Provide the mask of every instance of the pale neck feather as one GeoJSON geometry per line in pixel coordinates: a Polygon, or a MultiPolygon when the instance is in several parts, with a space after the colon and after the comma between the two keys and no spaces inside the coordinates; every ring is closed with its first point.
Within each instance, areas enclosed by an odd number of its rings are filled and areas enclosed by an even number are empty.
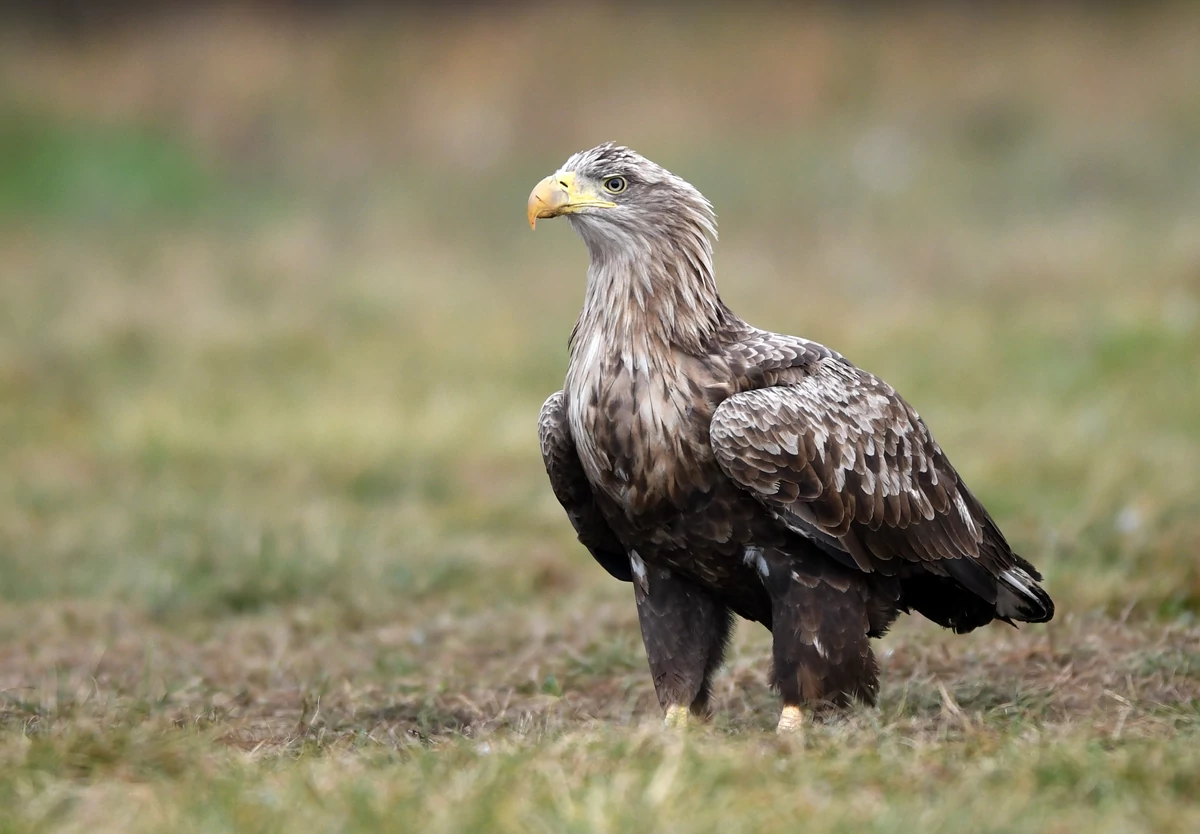
{"type": "Polygon", "coordinates": [[[588,245],[590,260],[584,306],[571,337],[573,358],[580,344],[599,339],[610,349],[641,356],[652,351],[676,350],[696,355],[706,352],[715,334],[734,317],[719,296],[713,275],[711,234],[716,235],[711,222],[686,221],[646,231],[582,216],[572,223],[588,245]]]}

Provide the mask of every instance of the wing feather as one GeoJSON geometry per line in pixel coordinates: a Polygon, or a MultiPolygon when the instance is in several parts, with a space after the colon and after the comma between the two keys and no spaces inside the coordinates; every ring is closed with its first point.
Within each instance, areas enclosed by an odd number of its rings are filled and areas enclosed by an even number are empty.
{"type": "Polygon", "coordinates": [[[952,576],[973,592],[995,602],[997,577],[1020,563],[992,520],[960,479],[920,417],[890,386],[831,352],[821,353],[805,343],[808,353],[792,351],[801,360],[788,373],[781,363],[770,368],[773,385],[732,395],[717,408],[710,427],[711,444],[720,467],[735,483],[747,489],[795,531],[836,544],[860,569],[894,575],[911,566],[923,566],[928,572],[952,576]]]}
{"type": "Polygon", "coordinates": [[[542,407],[539,417],[539,441],[544,462],[553,492],[565,511],[581,543],[585,545],[597,562],[615,578],[628,582],[632,581],[631,563],[626,551],[601,513],[579,458],[567,424],[562,394],[560,390],[549,397],[542,407]]]}

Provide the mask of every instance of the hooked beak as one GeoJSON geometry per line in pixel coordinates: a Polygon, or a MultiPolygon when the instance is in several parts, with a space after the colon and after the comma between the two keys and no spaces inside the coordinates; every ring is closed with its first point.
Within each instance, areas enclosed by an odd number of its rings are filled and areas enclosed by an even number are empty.
{"type": "Polygon", "coordinates": [[[527,203],[527,216],[532,230],[535,226],[537,219],[553,218],[565,214],[577,213],[585,208],[615,208],[616,204],[600,197],[585,186],[578,185],[575,172],[565,172],[545,177],[533,190],[527,203]]]}

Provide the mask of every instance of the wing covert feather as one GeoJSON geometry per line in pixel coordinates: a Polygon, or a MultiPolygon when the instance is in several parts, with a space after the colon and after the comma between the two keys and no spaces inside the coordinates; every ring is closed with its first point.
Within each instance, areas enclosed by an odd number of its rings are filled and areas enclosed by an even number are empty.
{"type": "Polygon", "coordinates": [[[827,542],[832,540],[861,570],[897,574],[906,563],[940,575],[952,575],[978,595],[996,600],[995,576],[1014,565],[1014,556],[992,519],[964,485],[917,413],[886,383],[833,354],[811,360],[773,386],[746,391],[730,397],[717,408],[709,429],[716,461],[730,478],[755,496],[783,522],[801,534],[827,542]]]}
{"type": "Polygon", "coordinates": [[[565,511],[581,542],[587,548],[598,563],[614,577],[625,582],[633,581],[629,557],[597,506],[592,489],[577,454],[574,442],[567,427],[562,391],[549,396],[542,408],[539,417],[539,443],[552,490],[565,511]]]}

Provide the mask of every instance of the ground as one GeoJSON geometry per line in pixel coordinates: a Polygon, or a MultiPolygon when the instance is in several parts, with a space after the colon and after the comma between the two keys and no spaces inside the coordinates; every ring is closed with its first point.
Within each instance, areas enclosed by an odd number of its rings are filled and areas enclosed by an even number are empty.
{"type": "Polygon", "coordinates": [[[898,16],[740,12],[733,18],[537,8],[491,16],[281,20],[230,12],[113,26],[78,37],[0,27],[0,831],[773,831],[1188,832],[1200,829],[1200,272],[1200,17],[1181,6],[1136,16],[1022,12],[1005,17],[926,11],[898,16]],[[564,375],[566,337],[581,299],[586,253],[564,224],[523,225],[527,191],[573,151],[611,139],[628,143],[692,181],[714,201],[722,223],[716,270],[727,302],[755,324],[823,340],[904,392],[1019,550],[1043,569],[1059,610],[1052,624],[954,635],[907,617],[877,647],[884,671],[880,706],[813,723],[798,738],[775,738],[778,703],[766,687],[769,635],[742,623],[716,690],[714,721],[681,734],[662,730],[629,590],[590,562],[549,492],[536,447],[536,410],[564,375]]]}

